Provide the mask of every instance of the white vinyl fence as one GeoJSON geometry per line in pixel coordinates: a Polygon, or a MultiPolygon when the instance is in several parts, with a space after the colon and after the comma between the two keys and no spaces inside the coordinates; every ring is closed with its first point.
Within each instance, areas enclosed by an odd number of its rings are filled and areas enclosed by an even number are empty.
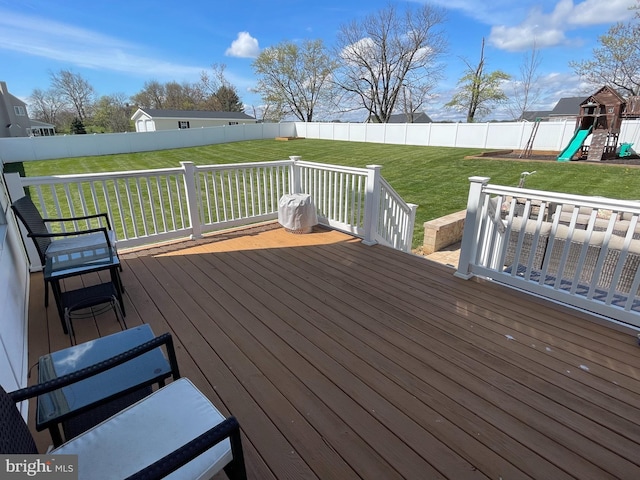
{"type": "MultiPolygon", "coordinates": [[[[534,123],[530,122],[445,123],[399,124],[343,123],[311,123],[297,122],[295,126],[296,134],[300,137],[318,139],[408,145],[520,150],[524,149],[531,135],[534,123]]],[[[550,151],[562,151],[567,145],[575,132],[575,120],[541,121],[534,139],[533,150],[550,151]]],[[[621,143],[633,143],[640,152],[640,119],[623,120],[619,139],[621,143]]]]}
{"type": "Polygon", "coordinates": [[[295,123],[261,123],[184,129],[179,129],[137,133],[137,132],[81,135],[59,135],[47,137],[32,137],[0,138],[0,160],[6,163],[73,157],[93,156],[172,149],[269,138],[295,136],[295,123]]]}
{"type": "MultiPolygon", "coordinates": [[[[362,237],[367,244],[381,243],[404,251],[410,250],[417,206],[405,203],[380,175],[380,165],[359,169],[301,161],[297,156],[289,160],[221,165],[197,166],[190,162],[181,162],[181,167],[164,169],[45,177],[21,177],[16,173],[4,175],[13,201],[29,193],[44,217],[70,217],[107,212],[118,239],[118,245],[123,248],[187,237],[198,238],[205,232],[263,221],[277,219],[279,198],[288,193],[309,193],[316,207],[320,223],[362,237]]],[[[31,251],[32,265],[37,266],[36,255],[31,251]]],[[[28,249],[32,247],[30,240],[25,242],[28,249]]]]}
{"type": "MultiPolygon", "coordinates": [[[[270,139],[277,137],[301,137],[317,139],[424,146],[435,146],[492,149],[524,149],[531,134],[534,122],[443,123],[401,124],[283,122],[169,130],[152,132],[81,135],[63,135],[48,137],[0,138],[0,160],[6,163],[71,157],[105,155],[190,147],[249,140],[270,139]]],[[[565,148],[573,136],[576,120],[540,122],[532,150],[555,151],[559,152],[565,148]]],[[[632,143],[640,152],[640,119],[623,121],[619,141],[623,143],[632,143]]]]}

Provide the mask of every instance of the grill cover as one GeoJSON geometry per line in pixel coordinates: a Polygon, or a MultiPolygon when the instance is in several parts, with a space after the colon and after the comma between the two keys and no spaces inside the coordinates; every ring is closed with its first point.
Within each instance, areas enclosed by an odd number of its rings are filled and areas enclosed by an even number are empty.
{"type": "Polygon", "coordinates": [[[278,218],[279,223],[287,230],[294,233],[310,233],[313,226],[318,223],[316,209],[309,194],[285,194],[279,199],[278,218]]]}

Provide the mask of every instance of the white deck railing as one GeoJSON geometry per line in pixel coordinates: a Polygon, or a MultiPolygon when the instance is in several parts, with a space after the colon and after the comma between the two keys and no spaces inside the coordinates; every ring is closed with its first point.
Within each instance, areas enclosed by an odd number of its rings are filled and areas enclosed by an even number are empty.
{"type": "Polygon", "coordinates": [[[17,174],[6,174],[6,181],[13,200],[23,196],[27,188],[44,217],[67,217],[107,212],[116,231],[120,248],[125,248],[185,237],[197,238],[207,231],[277,219],[279,197],[291,193],[307,193],[311,195],[317,210],[320,223],[362,237],[367,244],[381,243],[406,251],[410,251],[416,206],[406,204],[380,176],[380,167],[354,168],[300,161],[298,156],[289,160],[221,165],[197,166],[190,162],[181,162],[181,168],[42,177],[21,177],[17,174]]]}
{"type": "Polygon", "coordinates": [[[463,278],[479,275],[617,320],[640,327],[640,271],[640,203],[606,198],[572,195],[488,184],[489,178],[472,177],[458,271],[456,275],[463,278]]]}

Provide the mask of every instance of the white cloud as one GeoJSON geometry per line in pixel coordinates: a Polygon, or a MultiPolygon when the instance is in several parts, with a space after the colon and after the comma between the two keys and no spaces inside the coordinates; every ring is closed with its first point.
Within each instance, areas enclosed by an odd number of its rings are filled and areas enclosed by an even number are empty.
{"type": "Polygon", "coordinates": [[[636,4],[636,0],[586,0],[574,7],[568,20],[571,24],[578,25],[594,25],[612,23],[628,20],[633,17],[634,12],[628,8],[636,4]]]}
{"type": "Polygon", "coordinates": [[[246,58],[256,58],[259,53],[259,47],[258,40],[254,38],[247,32],[239,32],[236,40],[234,40],[229,48],[225,51],[225,55],[228,56],[246,58]]]}
{"type": "MultiPolygon", "coordinates": [[[[471,17],[486,24],[493,25],[507,24],[515,19],[526,17],[528,12],[535,10],[542,10],[553,11],[555,15],[564,12],[568,14],[561,20],[568,24],[583,25],[591,25],[611,23],[628,19],[634,15],[628,8],[636,4],[636,0],[521,0],[517,2],[510,0],[496,0],[480,2],[476,0],[429,0],[429,3],[443,7],[450,10],[458,10],[471,17]]],[[[413,0],[419,3],[426,3],[428,0],[413,0]]]]}
{"type": "Polygon", "coordinates": [[[38,17],[22,15],[0,10],[0,49],[15,51],[27,55],[37,56],[67,63],[73,66],[108,70],[146,76],[150,75],[162,78],[175,78],[176,76],[197,77],[202,70],[202,67],[181,65],[136,52],[142,50],[139,46],[113,37],[71,25],[38,17]]]}
{"type": "Polygon", "coordinates": [[[559,45],[567,42],[564,32],[558,29],[547,28],[545,29],[541,28],[537,25],[530,25],[522,24],[514,27],[498,26],[492,28],[489,39],[489,43],[500,49],[508,51],[524,51],[532,48],[535,43],[537,48],[542,48],[559,45]]]}
{"type": "Polygon", "coordinates": [[[604,25],[631,18],[634,14],[628,8],[635,4],[637,0],[587,0],[577,3],[572,0],[558,0],[549,13],[545,13],[541,7],[537,6],[530,9],[525,19],[515,26],[499,25],[493,25],[489,39],[489,43],[501,49],[509,51],[521,51],[532,47],[534,43],[541,48],[569,44],[566,34],[567,31],[590,25],[604,25]]]}

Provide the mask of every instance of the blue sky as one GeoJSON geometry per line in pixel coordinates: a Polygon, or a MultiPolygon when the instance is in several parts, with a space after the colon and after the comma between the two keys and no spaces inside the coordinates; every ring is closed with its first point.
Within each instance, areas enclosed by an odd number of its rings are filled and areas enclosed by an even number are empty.
{"type": "MultiPolygon", "coordinates": [[[[58,0],[0,0],[0,80],[6,81],[10,92],[26,102],[34,88],[47,89],[50,85],[49,73],[65,69],[79,73],[93,85],[98,95],[118,93],[133,95],[149,80],[187,82],[198,82],[200,72],[215,64],[226,64],[226,77],[236,88],[249,113],[260,104],[260,97],[249,90],[256,84],[251,63],[260,50],[286,40],[322,39],[329,48],[334,45],[337,31],[344,23],[359,19],[386,6],[388,0],[323,0],[319,2],[245,0],[236,2],[203,0],[172,2],[141,0],[109,0],[101,2],[58,0]]],[[[425,111],[436,120],[463,119],[461,115],[441,107],[449,100],[465,67],[462,58],[477,64],[482,37],[486,38],[485,56],[490,70],[498,69],[517,76],[525,54],[535,41],[542,61],[538,71],[542,94],[537,109],[550,109],[560,97],[588,95],[593,88],[582,85],[568,65],[569,60],[589,59],[598,39],[613,23],[634,17],[628,9],[637,0],[431,0],[430,4],[445,10],[447,20],[444,26],[449,45],[443,78],[425,111]]],[[[366,116],[362,114],[345,120],[361,121],[366,116]]],[[[424,1],[399,2],[398,6],[424,1]]]]}

